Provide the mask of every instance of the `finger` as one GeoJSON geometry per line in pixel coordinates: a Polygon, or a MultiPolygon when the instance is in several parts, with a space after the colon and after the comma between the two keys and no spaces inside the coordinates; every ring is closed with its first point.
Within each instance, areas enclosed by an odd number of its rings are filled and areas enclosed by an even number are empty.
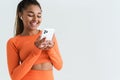
{"type": "Polygon", "coordinates": [[[45,37],[41,39],[41,42],[45,42],[46,38],[45,37]]]}

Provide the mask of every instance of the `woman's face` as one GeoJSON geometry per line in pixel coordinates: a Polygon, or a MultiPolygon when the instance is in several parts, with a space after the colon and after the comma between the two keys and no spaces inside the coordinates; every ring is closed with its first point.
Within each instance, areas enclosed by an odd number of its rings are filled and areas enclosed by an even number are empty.
{"type": "Polygon", "coordinates": [[[41,18],[41,10],[38,5],[32,5],[28,6],[24,11],[23,9],[23,13],[21,15],[24,26],[24,29],[31,30],[37,29],[38,28],[40,24],[42,19],[41,18]]]}

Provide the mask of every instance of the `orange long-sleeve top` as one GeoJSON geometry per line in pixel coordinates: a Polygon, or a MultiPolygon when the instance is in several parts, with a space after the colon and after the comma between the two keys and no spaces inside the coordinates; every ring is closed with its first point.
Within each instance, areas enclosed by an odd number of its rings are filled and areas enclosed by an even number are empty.
{"type": "Polygon", "coordinates": [[[30,36],[21,36],[19,35],[9,39],[7,43],[7,56],[8,68],[10,76],[12,80],[21,80],[31,69],[33,65],[42,63],[47,62],[51,62],[56,69],[59,70],[62,68],[63,62],[61,57],[60,52],[58,48],[57,39],[56,41],[55,35],[53,39],[53,40],[55,44],[54,47],[48,50],[42,50],[38,48],[34,45],[34,41],[41,35],[41,32],[38,32],[40,33],[30,36]]]}

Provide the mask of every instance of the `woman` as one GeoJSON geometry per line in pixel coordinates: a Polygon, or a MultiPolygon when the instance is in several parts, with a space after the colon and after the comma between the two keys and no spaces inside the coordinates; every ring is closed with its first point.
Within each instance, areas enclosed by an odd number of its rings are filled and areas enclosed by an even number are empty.
{"type": "Polygon", "coordinates": [[[47,40],[44,38],[40,40],[40,38],[42,31],[37,29],[43,19],[41,18],[42,12],[41,7],[37,0],[23,0],[18,4],[17,8],[16,17],[15,27],[16,25],[16,31],[15,36],[9,39],[7,43],[7,58],[9,73],[12,80],[54,80],[53,71],[53,66],[58,70],[60,70],[62,67],[63,63],[60,54],[55,36],[54,34],[52,41],[47,40]]]}

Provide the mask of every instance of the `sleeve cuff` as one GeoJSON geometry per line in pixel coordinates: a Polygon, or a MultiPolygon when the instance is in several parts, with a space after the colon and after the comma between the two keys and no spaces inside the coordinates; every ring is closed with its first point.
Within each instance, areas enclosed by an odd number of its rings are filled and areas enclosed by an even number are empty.
{"type": "Polygon", "coordinates": [[[32,53],[33,53],[33,56],[37,56],[36,55],[41,53],[42,50],[38,48],[34,45],[32,53]]]}
{"type": "Polygon", "coordinates": [[[55,50],[52,48],[47,51],[48,53],[48,55],[55,55],[55,50]]]}

